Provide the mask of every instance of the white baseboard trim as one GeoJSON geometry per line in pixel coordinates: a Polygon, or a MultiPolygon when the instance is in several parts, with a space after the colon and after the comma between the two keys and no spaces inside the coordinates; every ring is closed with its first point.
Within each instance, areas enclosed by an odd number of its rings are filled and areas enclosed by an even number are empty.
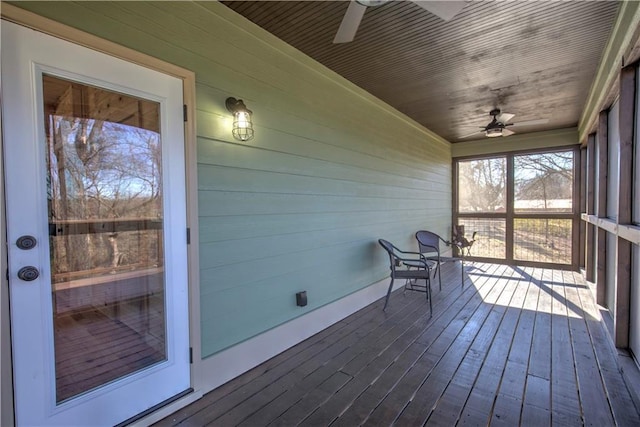
{"type": "MultiPolygon", "coordinates": [[[[207,393],[260,364],[372,303],[386,294],[390,280],[386,278],[339,300],[317,309],[255,337],[205,359],[200,362],[200,380],[198,385],[202,394],[207,393]]],[[[404,281],[396,281],[394,289],[404,286],[404,281]]]]}

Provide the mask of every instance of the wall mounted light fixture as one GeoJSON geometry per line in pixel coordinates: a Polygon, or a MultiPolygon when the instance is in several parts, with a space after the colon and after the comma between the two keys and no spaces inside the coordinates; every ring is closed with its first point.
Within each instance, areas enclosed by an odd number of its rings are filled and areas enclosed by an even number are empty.
{"type": "Polygon", "coordinates": [[[251,117],[252,113],[246,106],[243,101],[232,97],[226,98],[226,108],[234,115],[232,133],[235,139],[242,141],[247,141],[253,138],[254,134],[253,126],[251,117]]]}

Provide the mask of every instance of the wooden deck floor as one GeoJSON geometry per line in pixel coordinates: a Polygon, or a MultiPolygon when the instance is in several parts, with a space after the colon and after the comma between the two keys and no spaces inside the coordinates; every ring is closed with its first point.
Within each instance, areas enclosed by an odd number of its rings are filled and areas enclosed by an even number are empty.
{"type": "Polygon", "coordinates": [[[620,373],[616,353],[610,344],[590,291],[578,273],[477,263],[466,266],[467,278],[462,291],[459,267],[452,266],[444,272],[442,292],[434,285],[434,313],[430,320],[424,294],[395,291],[386,314],[382,310],[382,299],[206,395],[201,399],[159,422],[157,426],[265,426],[357,426],[421,426],[487,425],[498,426],[581,426],[639,426],[640,418],[620,373]]]}

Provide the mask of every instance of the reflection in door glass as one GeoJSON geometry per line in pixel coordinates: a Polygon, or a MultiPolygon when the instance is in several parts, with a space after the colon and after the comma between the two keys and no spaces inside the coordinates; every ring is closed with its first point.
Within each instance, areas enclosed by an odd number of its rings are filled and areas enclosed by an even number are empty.
{"type": "Polygon", "coordinates": [[[43,79],[44,112],[47,141],[47,178],[53,313],[57,401],[60,402],[150,366],[166,359],[165,324],[161,141],[159,125],[160,107],[158,103],[45,75],[43,79]]]}

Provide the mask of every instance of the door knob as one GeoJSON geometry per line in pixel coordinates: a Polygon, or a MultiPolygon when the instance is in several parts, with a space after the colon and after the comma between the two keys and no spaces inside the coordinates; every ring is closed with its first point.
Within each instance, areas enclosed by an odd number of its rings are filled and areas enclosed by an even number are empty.
{"type": "Polygon", "coordinates": [[[25,266],[20,269],[17,274],[18,278],[19,278],[24,281],[31,281],[36,280],[39,276],[39,272],[37,268],[33,266],[25,266]]]}

